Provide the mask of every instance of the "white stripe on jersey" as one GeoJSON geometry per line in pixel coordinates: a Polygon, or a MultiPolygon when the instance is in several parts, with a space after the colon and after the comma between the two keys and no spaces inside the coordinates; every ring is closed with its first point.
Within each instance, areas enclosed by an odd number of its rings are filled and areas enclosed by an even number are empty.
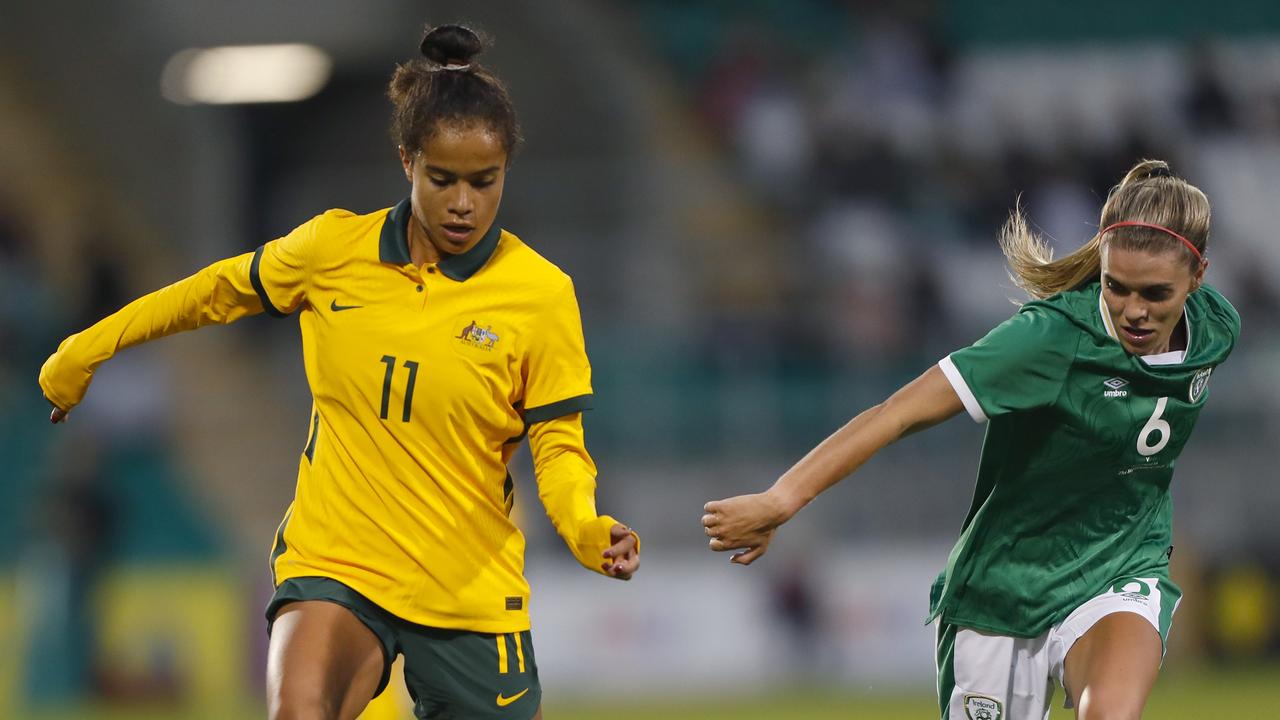
{"type": "Polygon", "coordinates": [[[938,365],[961,400],[965,408],[973,419],[980,424],[989,421],[976,397],[969,387],[952,360],[949,355],[939,361],[938,365]]]}

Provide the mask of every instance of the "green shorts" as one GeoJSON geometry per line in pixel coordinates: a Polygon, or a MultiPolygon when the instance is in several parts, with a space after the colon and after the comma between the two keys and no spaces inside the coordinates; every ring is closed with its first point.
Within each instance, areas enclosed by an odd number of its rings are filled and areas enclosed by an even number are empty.
{"type": "Polygon", "coordinates": [[[385,663],[375,697],[383,691],[388,683],[391,665],[397,654],[403,654],[406,685],[415,702],[415,716],[422,719],[491,718],[506,720],[528,720],[535,715],[541,703],[541,691],[530,631],[499,634],[437,628],[410,623],[391,614],[340,582],[323,576],[288,579],[279,585],[267,608],[268,633],[279,609],[291,602],[313,600],[332,602],[347,608],[376,635],[383,648],[385,663]]]}

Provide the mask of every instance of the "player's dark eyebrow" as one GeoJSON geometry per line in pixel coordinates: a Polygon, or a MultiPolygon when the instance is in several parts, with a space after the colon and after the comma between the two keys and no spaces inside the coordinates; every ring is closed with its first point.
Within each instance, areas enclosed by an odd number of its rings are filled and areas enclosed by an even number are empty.
{"type": "MultiPolygon", "coordinates": [[[[1163,291],[1172,290],[1173,286],[1169,283],[1158,283],[1135,289],[1141,292],[1145,292],[1154,290],[1163,291]]],[[[1108,273],[1104,273],[1104,280],[1108,282],[1113,283],[1125,289],[1131,289],[1123,282],[1115,278],[1108,273]]]]}
{"type": "MultiPolygon", "coordinates": [[[[451,177],[461,176],[452,170],[434,165],[426,165],[424,169],[428,172],[451,177]]],[[[494,165],[468,174],[465,176],[474,178],[494,173],[502,168],[498,165],[494,165]]]]}

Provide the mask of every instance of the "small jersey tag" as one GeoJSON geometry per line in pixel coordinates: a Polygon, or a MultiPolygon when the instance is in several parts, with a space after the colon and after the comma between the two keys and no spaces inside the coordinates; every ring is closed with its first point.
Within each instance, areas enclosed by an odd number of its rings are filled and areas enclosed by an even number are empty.
{"type": "Polygon", "coordinates": [[[521,610],[523,607],[523,598],[519,596],[508,596],[505,600],[505,606],[506,610],[521,610]]]}

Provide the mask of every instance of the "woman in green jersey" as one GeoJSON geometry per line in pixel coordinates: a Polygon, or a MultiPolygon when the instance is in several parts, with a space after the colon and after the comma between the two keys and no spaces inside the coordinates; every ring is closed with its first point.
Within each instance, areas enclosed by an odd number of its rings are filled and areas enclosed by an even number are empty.
{"type": "Polygon", "coordinates": [[[184,330],[264,312],[281,317],[297,312],[307,377],[315,401],[299,463],[296,496],[275,534],[270,560],[275,593],[268,607],[267,705],[270,718],[353,718],[386,686],[391,662],[401,654],[417,717],[530,719],[540,716],[541,691],[529,627],[529,586],[523,575],[524,537],[512,519],[513,485],[506,466],[523,438],[529,437],[540,496],[551,519],[579,562],[600,574],[626,581],[639,567],[639,539],[629,528],[595,509],[595,466],[584,447],[581,411],[591,406],[590,373],[573,286],[568,276],[496,223],[506,170],[520,138],[514,109],[502,83],[472,60],[483,48],[478,35],[458,25],[428,31],[420,46],[425,57],[398,66],[388,89],[394,108],[393,134],[410,191],[398,204],[365,215],[332,209],[252,252],[214,264],[187,279],[142,298],[63,343],[41,370],[40,383],[58,423],[84,397],[97,366],[122,348],[184,330]]]}
{"type": "Polygon", "coordinates": [[[1015,280],[1036,299],[972,346],[956,351],[884,401],[855,417],[792,467],[765,492],[709,502],[702,520],[712,551],[737,551],[730,561],[748,565],[766,552],[776,529],[822,492],[897,439],[965,412],[987,425],[973,502],[956,545],[932,590],[930,618],[937,621],[938,699],[943,720],[1021,720],[1045,718],[1055,683],[1080,718],[1139,718],[1157,675],[1179,591],[1167,575],[1172,533],[1169,489],[1173,466],[1206,399],[1209,375],[1229,354],[1239,333],[1239,316],[1227,301],[1204,282],[1210,209],[1205,195],[1157,161],[1142,161],[1109,193],[1095,237],[1077,251],[1057,261],[1016,210],[1002,232],[1001,244],[1015,280]]]}

